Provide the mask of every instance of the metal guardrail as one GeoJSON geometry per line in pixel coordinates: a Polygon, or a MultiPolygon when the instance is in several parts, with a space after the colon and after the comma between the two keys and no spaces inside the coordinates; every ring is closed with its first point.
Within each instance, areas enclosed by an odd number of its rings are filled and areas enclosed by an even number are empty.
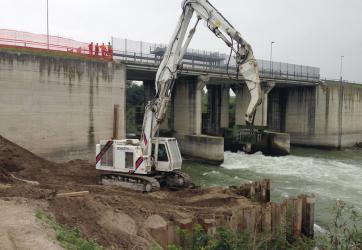
{"type": "MultiPolygon", "coordinates": [[[[262,60],[257,60],[261,77],[268,78],[274,78],[303,81],[303,80],[310,81],[318,81],[320,77],[319,76],[319,70],[317,67],[318,72],[315,72],[310,75],[308,74],[308,70],[304,71],[304,75],[302,70],[298,71],[296,68],[302,69],[303,67],[307,67],[309,66],[304,66],[292,64],[283,64],[288,66],[283,69],[283,71],[281,66],[283,63],[273,63],[280,66],[278,67],[272,67],[273,70],[270,70],[270,67],[263,67],[266,61],[262,60]],[[275,71],[275,68],[280,69],[275,71]]],[[[183,60],[183,68],[185,69],[202,71],[206,73],[211,73],[229,74],[234,76],[236,73],[236,66],[227,66],[224,62],[223,64],[224,59],[217,58],[217,60],[207,60],[201,61],[200,59],[194,60],[191,53],[187,58],[183,60]]],[[[152,53],[143,53],[124,51],[114,50],[113,57],[117,59],[126,63],[133,64],[148,66],[158,67],[158,66],[162,60],[162,56],[152,53]]],[[[200,58],[199,54],[194,56],[200,58]]]]}
{"type": "MultiPolygon", "coordinates": [[[[158,66],[167,47],[165,44],[151,43],[113,37],[111,39],[114,51],[115,58],[124,62],[142,65],[154,66],[158,66]]],[[[183,60],[183,68],[193,70],[198,70],[206,72],[215,72],[225,74],[235,75],[236,71],[236,63],[233,57],[230,58],[229,67],[227,66],[229,59],[229,55],[223,53],[189,48],[186,53],[183,60]]],[[[265,60],[257,60],[261,76],[265,78],[278,78],[302,81],[318,81],[320,77],[320,72],[319,68],[315,67],[300,65],[278,62],[272,62],[265,60]]]]}

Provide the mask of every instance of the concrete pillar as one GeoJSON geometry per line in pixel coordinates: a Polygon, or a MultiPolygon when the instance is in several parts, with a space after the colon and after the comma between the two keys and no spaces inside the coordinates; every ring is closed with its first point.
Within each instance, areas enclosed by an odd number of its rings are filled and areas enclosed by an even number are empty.
{"type": "MultiPolygon", "coordinates": [[[[216,164],[218,165],[222,163],[224,158],[224,141],[223,137],[217,137],[201,135],[202,121],[202,90],[208,80],[208,76],[199,76],[201,77],[184,78],[178,79],[175,85],[173,95],[173,104],[174,126],[174,136],[177,138],[182,155],[184,155],[212,164],[216,164]]],[[[220,91],[214,93],[220,97],[220,91]]]]}
{"type": "Polygon", "coordinates": [[[220,127],[223,128],[228,128],[229,126],[229,106],[230,90],[230,86],[228,85],[223,85],[221,89],[221,102],[220,127]]]}
{"type": "Polygon", "coordinates": [[[240,86],[236,86],[233,88],[235,95],[235,125],[240,125],[245,124],[244,119],[244,115],[246,115],[242,113],[242,98],[243,92],[242,94],[243,88],[240,86]]]}
{"type": "Polygon", "coordinates": [[[209,80],[209,76],[205,75],[200,75],[197,80],[196,92],[195,101],[195,128],[194,126],[195,130],[194,131],[195,135],[201,135],[202,133],[202,91],[206,84],[209,80]]]}
{"type": "Polygon", "coordinates": [[[174,130],[178,133],[186,135],[202,135],[202,91],[206,83],[210,79],[206,76],[200,76],[196,78],[178,79],[175,85],[174,90],[174,130]]]}
{"type": "Polygon", "coordinates": [[[195,134],[196,131],[195,126],[195,122],[196,118],[195,116],[196,112],[195,107],[196,109],[196,89],[197,83],[196,78],[182,78],[177,80],[175,84],[174,91],[174,129],[178,134],[189,135],[195,134]]]}
{"type": "Polygon", "coordinates": [[[208,112],[209,116],[208,133],[209,133],[213,135],[218,135],[220,132],[220,121],[221,101],[221,86],[219,85],[209,85],[207,86],[208,92],[208,112]]]}
{"type": "Polygon", "coordinates": [[[263,86],[263,93],[262,108],[262,124],[263,126],[267,126],[267,120],[268,102],[268,95],[271,90],[275,87],[275,82],[269,81],[268,81],[266,85],[267,86],[263,86]]]}

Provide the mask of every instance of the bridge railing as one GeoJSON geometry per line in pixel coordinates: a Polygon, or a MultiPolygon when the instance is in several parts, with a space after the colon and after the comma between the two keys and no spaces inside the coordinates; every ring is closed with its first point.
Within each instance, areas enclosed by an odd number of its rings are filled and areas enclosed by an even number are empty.
{"type": "Polygon", "coordinates": [[[43,34],[38,34],[27,32],[12,30],[4,29],[0,29],[0,44],[5,45],[26,47],[52,50],[63,51],[77,50],[88,51],[88,44],[71,39],[58,36],[53,36],[49,35],[49,44],[48,41],[48,36],[43,34]]]}
{"type": "Polygon", "coordinates": [[[19,31],[6,29],[0,29],[0,46],[5,46],[35,49],[36,50],[44,50],[59,51],[79,54],[87,56],[97,57],[108,60],[112,60],[112,55],[107,55],[102,57],[100,56],[90,55],[87,43],[81,42],[71,39],[58,36],[47,35],[28,32],[19,31]]]}
{"type": "MultiPolygon", "coordinates": [[[[114,58],[128,63],[132,63],[146,65],[159,66],[166,48],[165,44],[150,43],[112,37],[112,43],[114,50],[114,58]]],[[[183,60],[183,68],[185,69],[198,70],[206,72],[215,72],[225,74],[236,75],[236,65],[235,58],[231,57],[229,62],[229,55],[217,52],[213,52],[202,50],[188,49],[183,60]]],[[[272,62],[265,60],[261,60],[257,59],[260,73],[262,77],[269,78],[278,78],[296,80],[306,80],[311,81],[320,79],[320,72],[319,68],[315,67],[277,62],[272,62]]]]}

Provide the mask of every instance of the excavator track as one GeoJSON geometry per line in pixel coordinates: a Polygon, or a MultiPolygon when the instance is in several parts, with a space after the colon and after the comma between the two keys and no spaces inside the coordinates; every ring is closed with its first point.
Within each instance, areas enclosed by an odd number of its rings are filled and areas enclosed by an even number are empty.
{"type": "Polygon", "coordinates": [[[177,175],[183,178],[184,180],[184,187],[188,187],[190,186],[195,184],[192,181],[191,177],[187,174],[183,172],[180,170],[174,170],[173,172],[177,175]]]}
{"type": "Polygon", "coordinates": [[[160,185],[157,179],[149,176],[136,175],[132,174],[120,173],[110,173],[108,174],[104,174],[100,176],[100,184],[105,185],[114,185],[119,186],[137,191],[146,192],[152,192],[157,191],[160,189],[160,185]]]}
{"type": "Polygon", "coordinates": [[[166,176],[166,186],[171,189],[175,190],[179,190],[184,188],[191,187],[195,184],[192,183],[191,177],[187,174],[179,170],[175,170],[171,172],[166,176]]]}

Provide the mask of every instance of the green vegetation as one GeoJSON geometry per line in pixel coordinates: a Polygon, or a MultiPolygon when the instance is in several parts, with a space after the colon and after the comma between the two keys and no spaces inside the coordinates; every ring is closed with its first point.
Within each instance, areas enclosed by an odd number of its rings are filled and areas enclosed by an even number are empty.
{"type": "Polygon", "coordinates": [[[57,239],[62,247],[68,250],[103,250],[103,248],[93,241],[89,241],[83,238],[79,229],[75,228],[72,229],[66,228],[58,224],[52,216],[47,214],[40,210],[36,210],[35,213],[36,218],[37,218],[45,224],[51,227],[55,231],[57,239]]]}
{"type": "Polygon", "coordinates": [[[282,231],[273,237],[269,234],[254,234],[250,232],[235,232],[229,228],[221,227],[217,229],[215,234],[211,236],[207,234],[200,225],[195,225],[191,232],[187,232],[183,230],[179,230],[179,233],[181,241],[181,245],[172,245],[168,247],[168,250],[237,250],[244,249],[242,250],[270,249],[274,250],[281,249],[293,249],[297,250],[302,249],[313,249],[313,241],[305,238],[302,238],[296,241],[292,244],[287,241],[282,231]]]}
{"type": "Polygon", "coordinates": [[[127,93],[126,116],[126,123],[127,133],[136,133],[141,131],[142,127],[142,123],[144,108],[144,89],[142,85],[138,85],[132,82],[127,82],[127,90],[126,88],[127,93]]]}
{"type": "Polygon", "coordinates": [[[321,250],[362,250],[362,217],[352,206],[348,206],[345,202],[338,200],[333,208],[331,212],[333,216],[332,222],[328,226],[326,233],[319,235],[316,240],[318,248],[321,250]]]}

